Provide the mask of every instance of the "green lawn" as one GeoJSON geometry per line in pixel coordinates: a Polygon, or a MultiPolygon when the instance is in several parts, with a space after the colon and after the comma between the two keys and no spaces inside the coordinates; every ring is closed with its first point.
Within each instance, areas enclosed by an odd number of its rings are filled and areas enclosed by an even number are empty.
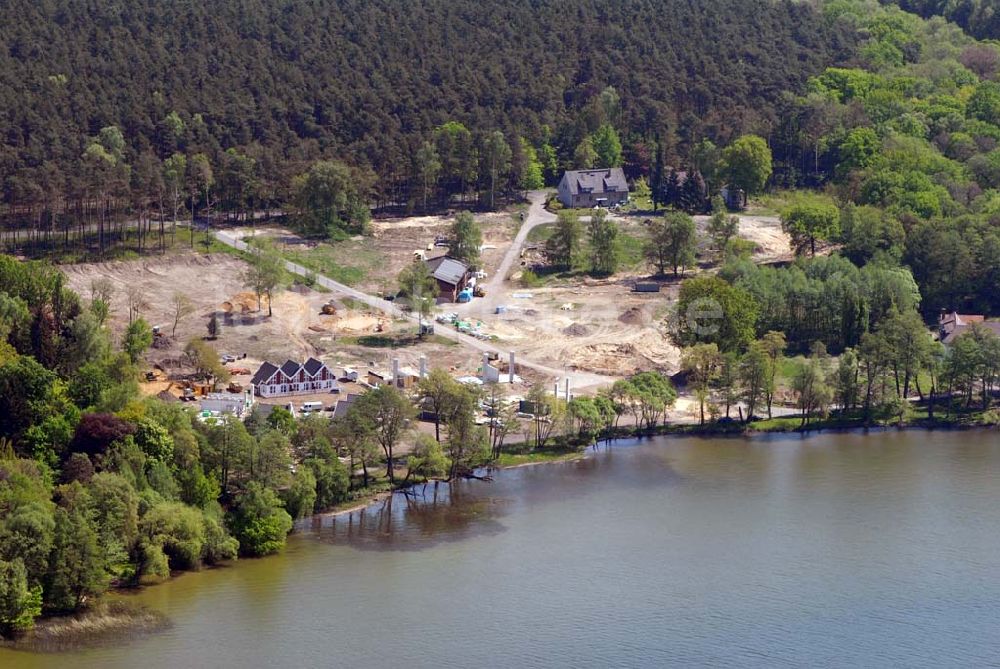
{"type": "MultiPolygon", "coordinates": [[[[643,231],[626,228],[620,228],[619,237],[619,271],[631,271],[643,266],[645,262],[644,254],[645,234],[635,234],[643,231]]],[[[533,287],[591,274],[589,266],[591,250],[589,243],[585,235],[582,241],[580,254],[581,262],[571,270],[565,270],[561,271],[546,267],[537,272],[539,279],[537,283],[525,287],[533,287]]],[[[528,243],[543,244],[551,237],[555,229],[554,224],[547,224],[537,227],[530,231],[527,239],[528,243]]]]}
{"type": "MultiPolygon", "coordinates": [[[[158,235],[152,230],[145,240],[142,255],[137,252],[137,241],[134,229],[129,229],[123,242],[116,237],[112,240],[110,234],[106,234],[104,254],[98,252],[98,237],[96,233],[86,235],[83,243],[74,237],[69,248],[62,246],[61,238],[57,236],[52,244],[26,244],[19,248],[27,258],[49,261],[54,264],[75,264],[80,263],[136,260],[141,257],[156,256],[161,255],[158,235]]],[[[168,230],[164,238],[164,245],[162,255],[170,255],[192,251],[191,233],[189,229],[179,227],[173,237],[168,230]]],[[[241,257],[241,253],[219,242],[209,233],[195,231],[193,251],[203,253],[227,253],[241,257]]]]}
{"type": "Polygon", "coordinates": [[[554,231],[555,227],[555,223],[548,223],[536,227],[529,231],[526,240],[529,243],[544,243],[550,238],[554,231]]]}
{"type": "Polygon", "coordinates": [[[363,240],[357,241],[348,239],[331,243],[322,242],[313,248],[297,247],[285,248],[282,253],[284,257],[309,269],[346,285],[355,285],[359,283],[380,266],[384,259],[381,254],[363,240]]]}

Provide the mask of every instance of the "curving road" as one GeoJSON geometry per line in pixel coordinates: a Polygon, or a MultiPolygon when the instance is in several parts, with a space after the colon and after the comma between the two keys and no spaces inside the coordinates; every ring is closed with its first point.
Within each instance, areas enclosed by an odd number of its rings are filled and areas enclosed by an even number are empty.
{"type": "Polygon", "coordinates": [[[521,251],[529,233],[536,227],[557,221],[557,217],[544,208],[548,193],[547,191],[533,191],[528,194],[530,204],[525,219],[497,269],[486,285],[486,297],[469,302],[468,313],[493,313],[496,306],[503,303],[502,297],[505,297],[504,284],[515,262],[519,260],[521,251]]]}

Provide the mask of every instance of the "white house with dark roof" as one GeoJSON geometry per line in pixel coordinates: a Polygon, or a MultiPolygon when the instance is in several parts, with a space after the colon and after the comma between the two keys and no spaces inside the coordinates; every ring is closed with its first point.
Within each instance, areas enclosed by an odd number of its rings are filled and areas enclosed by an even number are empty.
{"type": "Polygon", "coordinates": [[[629,190],[623,169],[615,168],[569,171],[565,172],[558,186],[558,199],[566,208],[591,208],[597,206],[606,207],[628,201],[629,190]]]}
{"type": "Polygon", "coordinates": [[[321,360],[310,358],[304,363],[288,360],[279,367],[269,362],[264,362],[255,374],[251,381],[257,395],[264,397],[272,397],[333,391],[338,388],[335,374],[321,360]]]}

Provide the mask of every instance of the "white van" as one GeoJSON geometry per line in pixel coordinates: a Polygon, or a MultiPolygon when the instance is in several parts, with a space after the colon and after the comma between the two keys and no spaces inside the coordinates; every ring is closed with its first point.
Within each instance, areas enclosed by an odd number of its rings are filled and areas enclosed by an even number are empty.
{"type": "Polygon", "coordinates": [[[302,414],[308,414],[313,412],[317,412],[322,410],[323,406],[322,402],[316,401],[310,401],[302,404],[301,411],[302,414]]]}

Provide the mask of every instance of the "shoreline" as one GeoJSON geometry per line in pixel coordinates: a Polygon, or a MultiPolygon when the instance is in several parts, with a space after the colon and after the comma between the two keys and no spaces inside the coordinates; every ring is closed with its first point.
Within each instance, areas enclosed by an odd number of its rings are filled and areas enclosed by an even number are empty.
{"type": "MultiPolygon", "coordinates": [[[[53,655],[82,649],[131,643],[141,636],[158,633],[170,628],[172,623],[162,612],[128,604],[119,599],[108,597],[97,602],[93,608],[72,616],[56,616],[40,619],[33,630],[21,639],[0,641],[0,648],[12,651],[53,655]]],[[[641,440],[656,437],[718,438],[807,437],[830,433],[882,433],[894,430],[954,430],[958,431],[989,430],[993,426],[934,422],[917,422],[901,426],[876,424],[868,426],[848,425],[810,426],[806,429],[755,430],[749,429],[703,429],[708,426],[663,425],[654,430],[621,430],[613,436],[596,441],[600,446],[609,448],[622,441],[641,440]]],[[[556,444],[526,453],[513,453],[510,457],[553,454],[533,461],[493,465],[489,469],[508,470],[585,460],[593,454],[590,443],[571,451],[569,446],[556,444]]],[[[299,519],[291,533],[307,530],[309,523],[327,518],[342,516],[365,510],[403,490],[404,489],[379,490],[366,497],[299,519]]],[[[163,584],[159,583],[145,586],[114,588],[108,594],[122,595],[163,584]]],[[[212,568],[239,565],[238,560],[212,568]]]]}

